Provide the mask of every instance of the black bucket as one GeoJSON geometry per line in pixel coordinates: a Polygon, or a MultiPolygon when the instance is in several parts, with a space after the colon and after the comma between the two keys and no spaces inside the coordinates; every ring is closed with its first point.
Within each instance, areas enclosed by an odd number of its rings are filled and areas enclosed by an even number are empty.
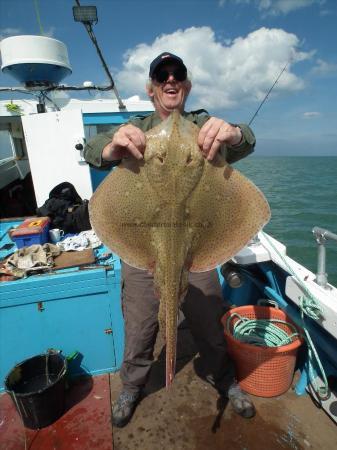
{"type": "Polygon", "coordinates": [[[46,353],[28,359],[16,365],[7,376],[5,380],[5,389],[10,395],[22,419],[24,425],[28,428],[35,429],[42,428],[49,425],[58,419],[64,413],[65,399],[65,378],[67,367],[67,361],[60,353],[46,353]]]}

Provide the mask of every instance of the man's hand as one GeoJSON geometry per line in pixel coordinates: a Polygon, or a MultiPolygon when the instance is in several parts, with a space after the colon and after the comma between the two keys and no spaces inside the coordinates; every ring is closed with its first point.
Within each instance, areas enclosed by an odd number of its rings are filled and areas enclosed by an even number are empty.
{"type": "Polygon", "coordinates": [[[110,161],[119,160],[123,158],[131,155],[138,159],[142,159],[146,144],[146,138],[144,133],[138,128],[131,124],[127,124],[120,127],[118,131],[114,135],[112,140],[109,144],[104,147],[102,154],[102,158],[106,161],[110,161]]]}
{"type": "Polygon", "coordinates": [[[215,117],[211,117],[201,128],[198,137],[198,144],[204,156],[207,160],[211,161],[219,150],[222,144],[226,144],[230,146],[234,146],[240,143],[242,136],[241,128],[233,126],[221,119],[215,117]]]}

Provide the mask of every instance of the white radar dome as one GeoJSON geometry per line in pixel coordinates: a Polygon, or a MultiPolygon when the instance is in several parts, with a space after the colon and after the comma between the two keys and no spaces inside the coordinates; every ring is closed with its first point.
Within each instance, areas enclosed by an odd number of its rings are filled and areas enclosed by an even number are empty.
{"type": "Polygon", "coordinates": [[[3,73],[11,75],[20,82],[28,86],[33,86],[58,84],[61,80],[72,72],[68,57],[68,53],[65,44],[58,40],[44,36],[23,35],[19,36],[14,36],[4,39],[0,42],[0,46],[2,63],[1,69],[3,73]]]}

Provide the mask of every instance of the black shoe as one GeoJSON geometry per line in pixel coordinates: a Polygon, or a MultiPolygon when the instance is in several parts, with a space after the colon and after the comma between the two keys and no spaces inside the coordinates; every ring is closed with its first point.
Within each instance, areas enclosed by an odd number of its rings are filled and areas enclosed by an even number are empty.
{"type": "Polygon", "coordinates": [[[114,404],[112,410],[112,425],[120,428],[125,426],[129,422],[140,399],[140,393],[130,393],[126,391],[122,391],[118,398],[114,404]]]}
{"type": "Polygon", "coordinates": [[[256,412],[254,405],[252,401],[248,395],[242,390],[238,384],[234,382],[228,389],[227,396],[235,412],[241,416],[245,418],[251,418],[255,416],[256,412]]]}

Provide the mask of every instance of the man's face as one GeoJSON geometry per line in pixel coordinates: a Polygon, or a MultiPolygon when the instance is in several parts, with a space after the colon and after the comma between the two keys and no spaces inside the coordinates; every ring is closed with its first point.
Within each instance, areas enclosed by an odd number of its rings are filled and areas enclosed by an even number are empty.
{"type": "MultiPolygon", "coordinates": [[[[180,81],[175,78],[174,72],[180,70],[181,74],[181,67],[176,64],[173,63],[169,64],[163,64],[156,70],[155,74],[163,75],[163,71],[168,71],[167,78],[163,81],[159,81],[155,76],[152,80],[152,87],[148,90],[148,94],[153,101],[156,110],[162,118],[167,117],[174,109],[178,109],[181,113],[183,111],[185,102],[191,88],[191,82],[186,80],[180,81]]],[[[179,75],[177,78],[181,78],[179,75]]]]}

